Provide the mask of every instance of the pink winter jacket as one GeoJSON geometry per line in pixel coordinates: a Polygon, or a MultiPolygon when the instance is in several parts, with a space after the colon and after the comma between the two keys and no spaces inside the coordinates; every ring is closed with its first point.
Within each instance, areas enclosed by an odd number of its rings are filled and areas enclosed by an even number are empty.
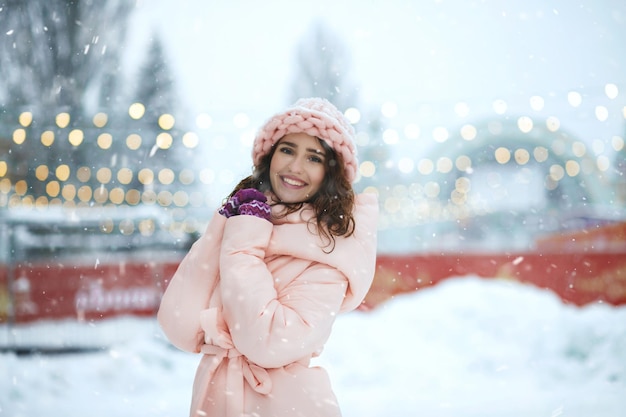
{"type": "Polygon", "coordinates": [[[158,314],[159,323],[169,340],[180,349],[204,354],[197,370],[192,397],[191,416],[226,417],[256,416],[261,417],[301,416],[312,417],[328,417],[341,415],[326,372],[322,368],[309,366],[310,359],[320,353],[329,336],[337,313],[352,310],[359,306],[371,285],[375,270],[378,205],[374,194],[357,195],[354,214],[356,226],[353,236],[337,238],[334,250],[328,254],[327,243],[314,233],[315,226],[307,223],[312,217],[312,211],[306,207],[272,223],[258,217],[241,215],[227,218],[215,213],[202,237],[193,245],[167,287],[158,314]]]}

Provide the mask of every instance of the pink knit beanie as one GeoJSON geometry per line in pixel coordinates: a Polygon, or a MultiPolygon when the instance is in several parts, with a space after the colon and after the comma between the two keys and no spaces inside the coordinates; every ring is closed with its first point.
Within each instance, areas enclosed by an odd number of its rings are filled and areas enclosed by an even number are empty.
{"type": "Polygon", "coordinates": [[[342,113],[332,104],[328,100],[321,98],[305,98],[297,101],[293,106],[269,119],[256,135],[253,146],[252,155],[254,166],[258,165],[263,157],[270,152],[272,146],[285,135],[292,133],[305,133],[323,140],[336,152],[341,155],[343,160],[347,179],[351,183],[355,180],[358,167],[356,154],[354,129],[342,113]]]}

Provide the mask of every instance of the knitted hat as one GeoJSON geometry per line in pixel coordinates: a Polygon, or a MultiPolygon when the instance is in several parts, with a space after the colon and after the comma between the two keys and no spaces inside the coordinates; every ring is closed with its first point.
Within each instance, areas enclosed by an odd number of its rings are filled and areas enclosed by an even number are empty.
{"type": "Polygon", "coordinates": [[[332,104],[328,100],[321,98],[305,98],[297,101],[293,106],[269,119],[256,135],[253,146],[252,155],[254,166],[258,165],[263,157],[270,152],[272,146],[285,135],[292,133],[305,133],[323,140],[336,152],[341,155],[344,164],[346,177],[351,184],[356,177],[358,165],[356,153],[354,129],[342,113],[332,104]]]}

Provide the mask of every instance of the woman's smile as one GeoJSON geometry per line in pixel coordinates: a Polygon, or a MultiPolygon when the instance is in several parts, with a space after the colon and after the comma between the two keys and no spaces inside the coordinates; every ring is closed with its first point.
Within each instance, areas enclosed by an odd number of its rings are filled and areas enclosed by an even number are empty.
{"type": "Polygon", "coordinates": [[[307,201],[317,193],[321,186],[326,173],[325,162],[325,152],[318,138],[304,133],[294,133],[284,136],[276,145],[276,149],[272,157],[270,165],[270,180],[274,194],[281,202],[290,203],[298,203],[307,201]]]}
{"type": "Polygon", "coordinates": [[[284,176],[280,178],[283,180],[281,181],[285,182],[288,186],[301,187],[306,185],[306,183],[290,177],[284,176]]]}

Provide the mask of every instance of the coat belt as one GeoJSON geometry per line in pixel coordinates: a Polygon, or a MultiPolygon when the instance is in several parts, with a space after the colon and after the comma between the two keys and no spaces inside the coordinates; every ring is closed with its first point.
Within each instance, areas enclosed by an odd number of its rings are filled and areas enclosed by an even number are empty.
{"type": "MultiPolygon", "coordinates": [[[[213,374],[225,358],[228,358],[227,383],[230,388],[235,386],[230,384],[237,384],[237,380],[241,380],[241,376],[248,384],[252,389],[260,394],[269,394],[272,390],[272,381],[267,370],[251,362],[235,348],[225,349],[215,345],[202,345],[200,352],[206,355],[213,356],[213,360],[209,369],[209,373],[213,374]]],[[[240,386],[240,391],[243,392],[243,386],[240,386]]]]}

